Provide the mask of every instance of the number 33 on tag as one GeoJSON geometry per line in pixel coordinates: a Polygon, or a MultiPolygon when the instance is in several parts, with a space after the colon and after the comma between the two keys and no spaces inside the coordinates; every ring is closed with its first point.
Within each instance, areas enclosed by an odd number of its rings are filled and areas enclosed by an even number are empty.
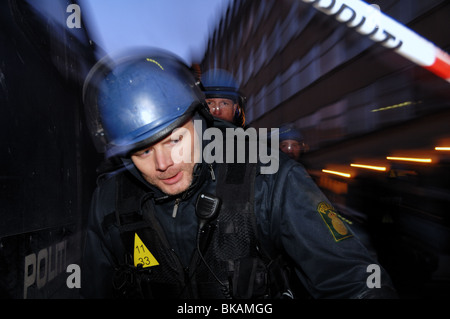
{"type": "Polygon", "coordinates": [[[134,247],[134,266],[137,266],[142,263],[142,267],[145,268],[159,265],[158,261],[155,258],[148,249],[137,234],[136,232],[135,234],[134,247]]]}

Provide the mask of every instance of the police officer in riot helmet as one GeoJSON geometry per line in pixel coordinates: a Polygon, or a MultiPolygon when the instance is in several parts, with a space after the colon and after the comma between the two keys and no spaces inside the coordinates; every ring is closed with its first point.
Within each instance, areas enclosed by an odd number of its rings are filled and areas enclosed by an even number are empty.
{"type": "Polygon", "coordinates": [[[302,154],[307,150],[307,146],[301,133],[293,124],[289,123],[290,124],[284,124],[280,126],[279,131],[279,142],[280,150],[285,153],[291,158],[297,161],[299,161],[302,154]]]}
{"type": "Polygon", "coordinates": [[[336,214],[334,209],[300,164],[277,152],[280,162],[279,171],[263,175],[261,162],[230,163],[223,161],[205,162],[200,155],[207,142],[199,138],[213,123],[199,83],[179,58],[165,51],[151,49],[111,62],[100,61],[88,75],[83,92],[89,126],[95,143],[106,156],[119,158],[125,164],[122,169],[100,176],[93,196],[86,234],[86,243],[83,257],[82,295],[86,298],[271,298],[296,297],[290,286],[290,278],[295,275],[312,298],[388,298],[396,296],[388,275],[381,267],[380,288],[372,289],[367,286],[367,266],[377,263],[336,214]]]}
{"type": "Polygon", "coordinates": [[[201,77],[207,104],[211,113],[214,117],[219,118],[234,124],[240,127],[245,127],[245,112],[246,98],[239,90],[239,86],[237,81],[230,72],[223,69],[216,68],[206,71],[201,77]]]}

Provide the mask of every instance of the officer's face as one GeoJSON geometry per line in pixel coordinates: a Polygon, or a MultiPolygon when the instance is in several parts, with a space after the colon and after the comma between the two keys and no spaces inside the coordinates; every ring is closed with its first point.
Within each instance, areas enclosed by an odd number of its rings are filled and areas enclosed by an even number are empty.
{"type": "Polygon", "coordinates": [[[210,99],[205,99],[212,115],[215,117],[231,122],[233,121],[235,111],[237,107],[237,103],[236,105],[232,100],[228,99],[220,98],[208,98],[210,99]]]}
{"type": "Polygon", "coordinates": [[[285,153],[290,157],[293,159],[297,160],[300,158],[301,146],[299,142],[295,140],[285,140],[281,142],[280,143],[280,147],[281,151],[285,153]]]}
{"type": "Polygon", "coordinates": [[[176,195],[186,190],[191,184],[193,177],[193,170],[198,152],[199,148],[198,140],[195,133],[193,121],[190,120],[181,127],[177,129],[168,137],[133,154],[131,158],[135,165],[149,183],[155,186],[168,195],[176,195]]]}

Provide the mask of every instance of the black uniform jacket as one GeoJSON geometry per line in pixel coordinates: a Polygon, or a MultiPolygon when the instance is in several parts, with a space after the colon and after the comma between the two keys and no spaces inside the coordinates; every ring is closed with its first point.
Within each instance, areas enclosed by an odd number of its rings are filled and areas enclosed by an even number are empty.
{"type": "MultiPolygon", "coordinates": [[[[259,241],[264,250],[274,256],[284,252],[294,263],[296,274],[312,298],[391,298],[396,296],[389,277],[353,232],[350,226],[341,219],[301,164],[297,163],[280,153],[279,171],[274,174],[257,174],[255,180],[254,197],[254,208],[259,234],[259,241]],[[373,279],[373,269],[379,269],[380,288],[369,284],[373,279]]],[[[89,217],[82,271],[82,293],[85,298],[107,298],[112,296],[111,284],[114,268],[124,252],[117,249],[120,245],[119,231],[113,226],[106,229],[102,227],[105,217],[115,211],[115,189],[117,176],[124,173],[119,171],[102,179],[94,193],[89,217]]],[[[183,264],[187,265],[195,248],[198,223],[194,209],[194,202],[198,193],[213,190],[216,185],[210,173],[194,195],[180,202],[175,219],[172,215],[175,206],[176,198],[166,200],[156,204],[156,215],[165,232],[169,242],[183,264]]],[[[128,163],[128,170],[133,172],[133,177],[142,181],[144,187],[158,195],[163,196],[144,181],[132,164],[128,163]]],[[[214,164],[215,171],[220,164],[214,164]]]]}

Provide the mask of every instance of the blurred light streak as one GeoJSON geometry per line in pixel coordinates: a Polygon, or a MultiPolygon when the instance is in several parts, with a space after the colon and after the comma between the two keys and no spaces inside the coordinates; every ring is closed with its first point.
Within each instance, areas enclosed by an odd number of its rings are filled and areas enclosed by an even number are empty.
{"type": "Polygon", "coordinates": [[[406,101],[408,102],[405,102],[389,106],[376,109],[371,110],[371,112],[375,112],[388,110],[396,108],[404,107],[405,106],[411,105],[414,103],[410,101],[406,101]]]}
{"type": "Polygon", "coordinates": [[[389,160],[404,161],[416,162],[425,163],[431,163],[432,161],[432,159],[428,158],[419,158],[401,157],[385,157],[389,160]]]}
{"type": "Polygon", "coordinates": [[[386,167],[378,166],[367,165],[361,164],[350,164],[350,166],[354,167],[367,169],[379,171],[386,171],[387,169],[386,167]]]}
{"type": "Polygon", "coordinates": [[[440,151],[450,151],[450,147],[435,147],[435,150],[440,151]]]}
{"type": "Polygon", "coordinates": [[[322,172],[330,174],[338,175],[343,177],[350,178],[351,176],[351,174],[341,172],[337,171],[328,170],[324,169],[322,169],[322,172]]]}

